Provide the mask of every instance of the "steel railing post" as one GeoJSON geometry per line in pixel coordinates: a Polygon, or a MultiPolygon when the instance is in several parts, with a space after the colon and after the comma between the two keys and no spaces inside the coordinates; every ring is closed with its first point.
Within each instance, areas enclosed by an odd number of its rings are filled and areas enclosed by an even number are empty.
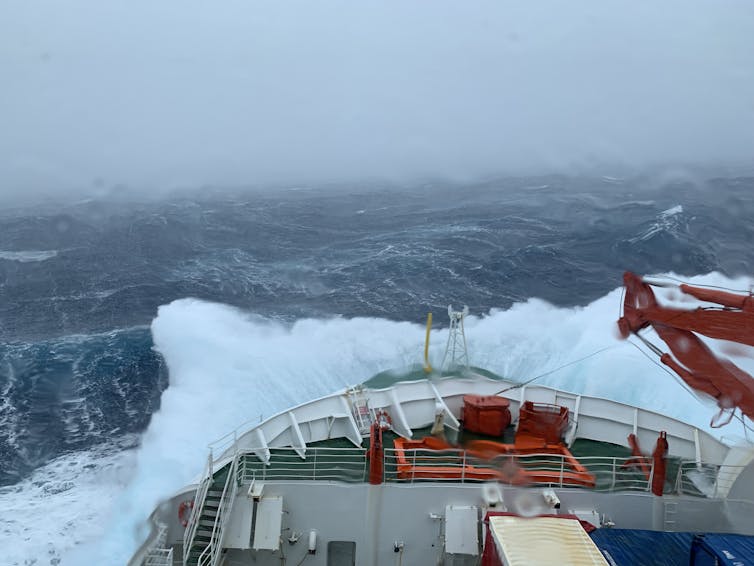
{"type": "Polygon", "coordinates": [[[678,495],[683,495],[683,462],[679,462],[678,470],[676,476],[676,491],[678,495]]]}

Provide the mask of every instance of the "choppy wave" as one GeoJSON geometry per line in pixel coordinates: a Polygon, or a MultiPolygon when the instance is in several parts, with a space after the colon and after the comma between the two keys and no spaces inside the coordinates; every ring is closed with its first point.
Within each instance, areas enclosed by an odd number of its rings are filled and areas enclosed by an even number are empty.
{"type": "Polygon", "coordinates": [[[650,224],[650,226],[639,235],[629,239],[629,242],[635,243],[645,241],[662,234],[666,234],[673,238],[679,238],[682,232],[686,228],[683,216],[683,207],[679,204],[659,213],[655,221],[650,224]]]}
{"type": "Polygon", "coordinates": [[[138,327],[101,334],[72,336],[30,343],[25,342],[0,344],[0,454],[4,463],[0,467],[0,486],[17,481],[39,466],[68,452],[85,449],[146,429],[152,412],[159,404],[159,395],[167,383],[161,360],[152,350],[151,336],[147,327],[138,327]]]}
{"type": "Polygon", "coordinates": [[[346,187],[274,193],[195,195],[168,202],[130,203],[86,202],[42,214],[34,210],[16,217],[0,216],[0,250],[66,250],[43,262],[0,261],[0,339],[27,340],[105,331],[149,323],[160,305],[191,296],[247,308],[269,317],[288,320],[329,315],[417,318],[428,308],[465,300],[480,313],[535,297],[563,306],[582,304],[604,295],[619,282],[622,271],[747,274],[754,260],[752,227],[754,178],[722,179],[657,187],[652,179],[624,179],[618,187],[597,179],[550,176],[531,179],[501,179],[469,186],[441,185],[412,188],[346,187]],[[679,206],[678,214],[665,212],[679,206]]]}

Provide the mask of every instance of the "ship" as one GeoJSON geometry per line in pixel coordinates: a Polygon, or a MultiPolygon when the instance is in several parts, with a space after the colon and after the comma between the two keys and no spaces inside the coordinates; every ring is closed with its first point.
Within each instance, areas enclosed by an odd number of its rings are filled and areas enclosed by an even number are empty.
{"type": "Polygon", "coordinates": [[[754,299],[751,294],[681,284],[677,290],[700,303],[693,309],[663,305],[653,292],[661,282],[627,272],[619,329],[624,337],[635,336],[691,389],[714,399],[720,408],[707,431],[660,413],[608,399],[568,392],[527,381],[510,380],[469,364],[464,323],[468,310],[449,310],[448,342],[440,369],[432,368],[427,352],[432,319],[428,318],[424,365],[402,373],[384,372],[367,381],[291,408],[261,422],[239,427],[211,445],[203,474],[158,505],[149,518],[149,534],[129,561],[129,566],[239,566],[243,565],[370,566],[503,565],[754,564],[754,445],[744,439],[732,442],[712,432],[736,419],[746,428],[754,417],[754,378],[708,348],[699,335],[754,346],[754,299]],[[648,337],[648,329],[671,350],[666,352],[648,337]]]}

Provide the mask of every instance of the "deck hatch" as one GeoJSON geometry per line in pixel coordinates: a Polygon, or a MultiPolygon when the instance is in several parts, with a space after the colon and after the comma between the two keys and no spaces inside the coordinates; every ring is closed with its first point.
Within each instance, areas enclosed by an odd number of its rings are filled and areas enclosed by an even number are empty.
{"type": "Polygon", "coordinates": [[[327,566],[355,566],[356,543],[352,541],[329,541],[327,545],[327,566]]]}
{"type": "Polygon", "coordinates": [[[471,506],[456,506],[448,505],[445,510],[445,553],[450,554],[469,555],[474,556],[478,555],[479,550],[478,529],[478,511],[477,507],[471,506]]]}
{"type": "Polygon", "coordinates": [[[263,497],[258,504],[254,529],[253,550],[277,550],[279,547],[279,542],[281,533],[283,510],[283,497],[263,497]]]}

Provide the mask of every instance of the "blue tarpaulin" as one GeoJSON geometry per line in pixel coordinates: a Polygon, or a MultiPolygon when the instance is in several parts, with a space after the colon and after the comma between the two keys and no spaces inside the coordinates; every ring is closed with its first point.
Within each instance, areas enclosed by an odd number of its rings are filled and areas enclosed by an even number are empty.
{"type": "Polygon", "coordinates": [[[608,562],[612,566],[689,566],[691,544],[694,537],[694,533],[682,533],[627,529],[601,528],[590,533],[591,538],[603,554],[608,562]]]}
{"type": "Polygon", "coordinates": [[[665,532],[644,530],[600,528],[589,534],[611,566],[754,566],[754,537],[728,534],[704,534],[677,532],[665,532]]]}
{"type": "Polygon", "coordinates": [[[754,566],[754,537],[728,534],[706,534],[695,537],[692,546],[692,553],[693,559],[689,562],[693,566],[754,566]]]}

